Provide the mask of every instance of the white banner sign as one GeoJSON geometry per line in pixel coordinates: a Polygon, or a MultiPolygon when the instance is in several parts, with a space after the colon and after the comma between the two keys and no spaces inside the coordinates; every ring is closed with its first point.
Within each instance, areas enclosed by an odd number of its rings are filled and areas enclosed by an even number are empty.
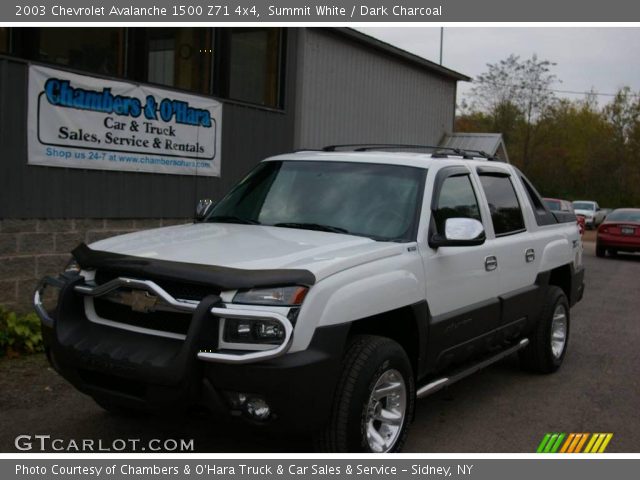
{"type": "Polygon", "coordinates": [[[220,176],[220,155],[222,104],[214,99],[124,82],[108,80],[32,65],[29,70],[28,164],[62,167],[210,176],[220,176]]]}

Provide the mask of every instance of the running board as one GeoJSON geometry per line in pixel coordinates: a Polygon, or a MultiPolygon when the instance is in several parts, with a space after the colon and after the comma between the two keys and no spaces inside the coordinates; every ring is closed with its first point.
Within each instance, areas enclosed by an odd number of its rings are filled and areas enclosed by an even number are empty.
{"type": "Polygon", "coordinates": [[[452,375],[448,377],[443,377],[435,380],[419,388],[416,395],[418,399],[428,396],[488,366],[520,350],[529,344],[529,340],[525,337],[516,345],[506,349],[493,356],[479,362],[456,372],[452,375]]]}

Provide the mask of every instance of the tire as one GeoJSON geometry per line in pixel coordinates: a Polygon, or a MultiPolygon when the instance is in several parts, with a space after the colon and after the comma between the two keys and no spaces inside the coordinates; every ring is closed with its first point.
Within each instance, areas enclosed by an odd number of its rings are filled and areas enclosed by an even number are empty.
{"type": "Polygon", "coordinates": [[[601,258],[605,257],[606,252],[606,248],[599,246],[597,243],[596,246],[596,256],[601,258]]]}
{"type": "Polygon", "coordinates": [[[337,387],[329,422],[316,438],[316,449],[326,452],[399,452],[406,441],[415,406],[415,386],[411,364],[404,349],[396,342],[384,337],[368,335],[358,335],[353,338],[348,347],[342,363],[343,369],[337,387]],[[378,400],[374,398],[374,390],[383,395],[385,387],[388,394],[378,400]],[[378,420],[386,415],[388,422],[378,420]],[[394,384],[396,388],[388,390],[394,384]]]}
{"type": "Polygon", "coordinates": [[[615,249],[608,249],[608,251],[609,255],[614,257],[618,255],[618,251],[615,249]]]}
{"type": "Polygon", "coordinates": [[[529,339],[530,343],[520,354],[521,365],[528,371],[545,374],[553,373],[559,369],[565,357],[569,340],[570,326],[570,311],[567,298],[562,289],[556,286],[549,286],[539,319],[529,339]],[[554,328],[556,333],[553,337],[554,328]]]}

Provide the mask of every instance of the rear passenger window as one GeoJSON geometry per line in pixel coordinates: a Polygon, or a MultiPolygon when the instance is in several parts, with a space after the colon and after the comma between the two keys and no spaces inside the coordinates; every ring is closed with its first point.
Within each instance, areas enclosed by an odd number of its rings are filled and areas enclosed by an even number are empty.
{"type": "Polygon", "coordinates": [[[496,236],[506,235],[519,232],[525,229],[523,217],[520,205],[510,178],[507,176],[500,176],[481,174],[480,180],[487,199],[496,236]]]}
{"type": "Polygon", "coordinates": [[[555,217],[551,212],[553,210],[564,210],[562,204],[568,202],[553,200],[547,200],[543,203],[542,198],[530,181],[520,172],[519,173],[521,182],[524,187],[532,206],[535,219],[538,225],[549,225],[557,223],[555,217]]]}
{"type": "Polygon", "coordinates": [[[457,217],[472,218],[481,221],[478,203],[470,179],[468,175],[461,175],[457,176],[451,176],[445,179],[442,185],[438,201],[438,207],[434,214],[437,231],[440,233],[444,232],[445,223],[447,219],[457,217]]]}

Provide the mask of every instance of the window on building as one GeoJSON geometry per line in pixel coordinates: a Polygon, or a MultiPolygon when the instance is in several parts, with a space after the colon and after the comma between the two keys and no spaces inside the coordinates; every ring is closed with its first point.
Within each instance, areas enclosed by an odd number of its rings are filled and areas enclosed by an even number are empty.
{"type": "Polygon", "coordinates": [[[448,218],[471,218],[482,222],[477,199],[468,175],[450,176],[443,182],[439,196],[438,203],[438,207],[434,214],[437,232],[444,233],[445,229],[445,223],[448,218]]]}
{"type": "Polygon", "coordinates": [[[223,71],[227,73],[220,81],[221,95],[230,99],[272,107],[281,107],[280,93],[281,85],[282,29],[276,28],[232,28],[222,30],[222,40],[221,44],[224,66],[223,71]]]}
{"type": "Polygon", "coordinates": [[[63,65],[69,67],[94,73],[112,76],[122,76],[124,72],[124,28],[82,28],[44,28],[34,29],[36,34],[29,57],[35,60],[63,65]]]}
{"type": "Polygon", "coordinates": [[[213,56],[211,29],[203,28],[151,28],[146,30],[147,34],[146,46],[147,58],[147,81],[154,83],[202,93],[210,93],[211,87],[212,60],[213,56]]]}
{"type": "Polygon", "coordinates": [[[120,28],[27,28],[0,28],[0,53],[11,49],[11,53],[23,58],[64,66],[91,74],[120,77],[142,83],[147,82],[197,93],[273,108],[282,108],[283,104],[286,31],[281,28],[152,28],[142,27],[120,28]]]}
{"type": "Polygon", "coordinates": [[[9,51],[9,29],[6,27],[0,27],[0,53],[8,53],[9,51]]]}
{"type": "Polygon", "coordinates": [[[483,189],[488,202],[494,228],[495,236],[501,236],[519,232],[525,229],[523,217],[520,205],[515,192],[513,185],[509,176],[485,174],[481,174],[480,178],[483,189]]]}

